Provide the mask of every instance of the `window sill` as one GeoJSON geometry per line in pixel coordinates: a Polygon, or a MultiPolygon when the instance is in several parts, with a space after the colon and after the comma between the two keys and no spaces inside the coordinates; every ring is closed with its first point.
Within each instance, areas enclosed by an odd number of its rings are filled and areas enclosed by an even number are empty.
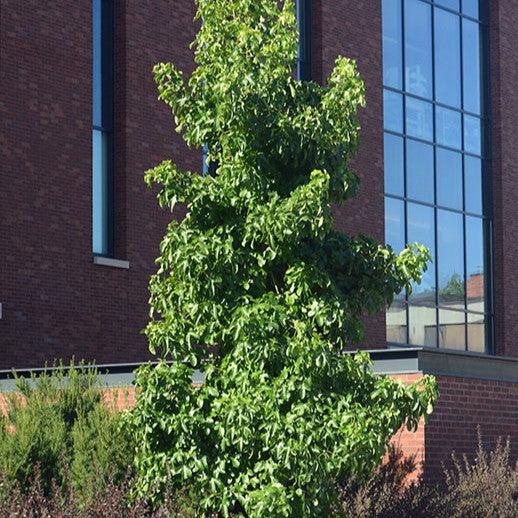
{"type": "Polygon", "coordinates": [[[130,265],[129,261],[117,259],[112,258],[104,256],[93,256],[93,263],[97,265],[110,267],[122,269],[129,269],[130,265]]]}

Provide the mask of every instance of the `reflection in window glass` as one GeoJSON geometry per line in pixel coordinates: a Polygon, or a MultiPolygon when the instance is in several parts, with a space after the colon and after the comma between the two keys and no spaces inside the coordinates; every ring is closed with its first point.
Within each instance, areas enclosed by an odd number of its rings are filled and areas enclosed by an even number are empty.
{"type": "Polygon", "coordinates": [[[393,248],[396,253],[399,253],[405,246],[404,217],[404,203],[402,200],[398,200],[391,198],[386,198],[385,203],[385,242],[393,248]]]}
{"type": "Polygon", "coordinates": [[[436,108],[436,139],[437,143],[450,147],[461,149],[462,145],[461,126],[461,113],[438,106],[436,108]]]}
{"type": "Polygon", "coordinates": [[[402,40],[401,13],[401,0],[383,0],[383,14],[382,18],[383,28],[383,52],[384,74],[384,85],[393,87],[398,89],[402,89],[402,40]]]}
{"type": "Polygon", "coordinates": [[[464,110],[478,114],[481,114],[481,66],[480,57],[481,53],[480,44],[480,31],[478,23],[463,19],[462,23],[463,39],[463,94],[464,110]]]}
{"type": "MultiPolygon", "coordinates": [[[[385,203],[385,242],[393,248],[397,254],[405,247],[405,231],[404,226],[405,222],[404,215],[404,201],[391,198],[386,198],[385,203]]],[[[405,293],[402,292],[395,297],[393,302],[387,311],[387,341],[397,343],[405,343],[407,340],[407,323],[405,293]]]]}
{"type": "Polygon", "coordinates": [[[434,39],[435,49],[435,93],[437,101],[452,106],[460,108],[461,101],[460,60],[460,19],[458,15],[449,12],[442,9],[437,8],[434,10],[435,20],[434,24],[435,35],[434,39]]]}
{"type": "Polygon", "coordinates": [[[386,314],[387,336],[386,341],[396,343],[406,343],[407,339],[407,323],[406,304],[404,294],[398,295],[388,309],[386,314]]]}
{"type": "Polygon", "coordinates": [[[468,311],[485,312],[485,288],[484,265],[484,243],[483,220],[476,217],[466,216],[466,258],[467,278],[466,283],[468,311]]]}
{"type": "Polygon", "coordinates": [[[452,212],[444,210],[438,210],[437,216],[438,234],[437,252],[439,292],[439,305],[445,305],[451,308],[464,309],[464,254],[463,231],[463,219],[462,214],[452,212]]]}
{"type": "Polygon", "coordinates": [[[477,154],[477,155],[481,155],[482,140],[481,129],[481,120],[477,117],[466,115],[464,115],[464,146],[466,151],[477,154]]]}
{"type": "Polygon", "coordinates": [[[445,347],[453,349],[465,350],[465,313],[463,312],[444,309],[439,309],[439,347],[445,347]]]}
{"type": "Polygon", "coordinates": [[[468,323],[467,330],[468,350],[482,353],[486,352],[485,343],[485,320],[483,315],[468,313],[467,318],[468,323]]]}
{"type": "Polygon", "coordinates": [[[409,305],[409,343],[414,345],[437,347],[437,312],[435,308],[419,304],[420,301],[416,301],[416,305],[409,305]]]}
{"type": "Polygon", "coordinates": [[[454,10],[459,11],[460,7],[459,4],[459,0],[435,0],[436,4],[444,6],[454,10]]]}
{"type": "Polygon", "coordinates": [[[99,254],[105,254],[108,249],[108,175],[107,177],[109,152],[108,145],[108,135],[104,132],[93,129],[93,146],[92,171],[93,175],[92,179],[93,185],[93,252],[99,254]]]}
{"type": "Polygon", "coordinates": [[[433,147],[434,146],[410,139],[407,139],[406,158],[407,190],[407,198],[433,203],[434,199],[434,158],[433,147]]]}
{"type": "MultiPolygon", "coordinates": [[[[412,244],[415,242],[422,244],[427,247],[432,257],[432,261],[435,261],[434,209],[426,206],[414,203],[407,203],[407,219],[408,243],[412,244]]],[[[435,304],[435,284],[434,265],[433,262],[428,265],[428,269],[423,275],[422,281],[420,285],[414,284],[412,293],[409,298],[410,301],[426,300],[428,304],[435,304]]]]}
{"type": "Polygon", "coordinates": [[[404,195],[404,177],[403,138],[389,133],[385,133],[384,140],[384,163],[385,185],[385,192],[391,194],[402,196],[404,195]]]}
{"type": "Polygon", "coordinates": [[[419,0],[405,0],[405,91],[431,99],[433,90],[432,85],[432,61],[431,6],[419,0]]]}
{"type": "Polygon", "coordinates": [[[465,211],[478,214],[482,214],[483,208],[482,181],[482,163],[481,159],[473,156],[465,155],[464,160],[465,188],[465,211]]]}
{"type": "Polygon", "coordinates": [[[429,248],[433,259],[420,284],[412,286],[412,292],[399,294],[387,312],[387,338],[390,342],[447,347],[465,350],[484,351],[491,333],[492,322],[491,305],[486,303],[488,286],[485,259],[489,258],[487,241],[491,224],[488,217],[484,190],[487,159],[486,126],[489,122],[483,100],[483,44],[486,40],[487,25],[479,23],[479,2],[475,0],[382,0],[383,18],[384,86],[401,92],[385,92],[385,145],[386,239],[399,251],[404,243],[420,243],[429,248]]]}
{"type": "Polygon", "coordinates": [[[462,154],[442,148],[437,148],[436,155],[437,164],[436,168],[437,174],[437,204],[441,206],[462,210],[462,202],[463,198],[462,187],[462,154]]]}
{"type": "Polygon", "coordinates": [[[406,131],[408,135],[425,140],[432,141],[433,139],[433,107],[431,103],[410,97],[406,97],[406,131]]]}
{"type": "Polygon", "coordinates": [[[385,129],[401,133],[403,132],[403,100],[402,95],[391,91],[385,90],[384,93],[384,125],[385,129]]]}
{"type": "Polygon", "coordinates": [[[480,15],[479,14],[479,0],[462,0],[462,12],[467,15],[478,19],[480,15]]]}

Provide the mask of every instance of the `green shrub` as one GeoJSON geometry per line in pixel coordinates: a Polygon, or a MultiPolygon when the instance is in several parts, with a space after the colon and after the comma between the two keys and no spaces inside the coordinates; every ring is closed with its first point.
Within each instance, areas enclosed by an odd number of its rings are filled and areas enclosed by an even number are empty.
{"type": "Polygon", "coordinates": [[[38,469],[44,492],[50,493],[52,482],[59,487],[64,483],[64,470],[71,466],[73,486],[80,496],[86,499],[92,496],[96,488],[101,488],[109,475],[118,476],[127,469],[131,457],[129,437],[119,430],[120,415],[107,409],[102,400],[102,393],[98,385],[98,374],[95,370],[71,364],[69,369],[61,367],[27,379],[16,376],[16,391],[7,395],[7,415],[0,419],[0,473],[3,479],[2,493],[6,496],[11,486],[16,485],[23,491],[27,488],[38,469]]]}
{"type": "Polygon", "coordinates": [[[194,43],[196,69],[187,81],[172,64],[157,64],[155,74],[161,99],[171,106],[179,132],[193,149],[208,144],[208,160],[218,165],[214,173],[205,177],[180,170],[168,160],[146,174],[147,182],[160,184],[159,202],[170,209],[178,202],[188,206],[184,221],[172,221],[161,244],[158,271],[150,281],[152,318],[146,330],[151,351],[174,362],[139,369],[136,407],[130,418],[137,448],[136,464],[138,494],[160,500],[163,488],[189,488],[195,496],[198,514],[237,512],[256,517],[324,515],[336,498],[335,484],[337,477],[366,477],[380,461],[393,434],[404,424],[414,430],[420,418],[430,412],[436,397],[435,381],[428,377],[410,386],[373,374],[367,354],[345,355],[343,351],[363,338],[362,314],[383,310],[395,294],[419,281],[429,255],[423,246],[407,247],[399,256],[370,237],[347,237],[334,228],[332,206],[354,197],[359,183],[348,162],[358,145],[358,109],[364,105],[364,86],[353,61],[339,57],[326,85],[294,80],[297,40],[294,2],[265,0],[198,0],[198,18],[204,21],[194,43]],[[191,387],[194,367],[202,368],[206,378],[200,388],[191,387]]]}

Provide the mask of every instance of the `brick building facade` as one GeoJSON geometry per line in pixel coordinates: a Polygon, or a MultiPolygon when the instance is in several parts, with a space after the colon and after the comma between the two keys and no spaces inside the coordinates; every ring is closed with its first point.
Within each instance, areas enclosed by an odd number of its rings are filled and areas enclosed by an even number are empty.
{"type": "MultiPolygon", "coordinates": [[[[113,50],[113,246],[108,258],[92,253],[92,110],[93,26],[91,1],[58,0],[50,7],[34,0],[0,0],[0,304],[0,369],[29,369],[73,356],[102,364],[131,365],[148,359],[146,340],[140,333],[148,318],[147,284],[164,230],[172,215],[158,209],[154,194],[144,186],[143,171],[169,157],[181,167],[202,172],[201,150],[189,150],[174,131],[170,110],[158,101],[151,70],[156,61],[173,61],[188,74],[193,66],[190,45],[196,31],[194,0],[113,0],[113,50]]],[[[511,0],[480,1],[481,7],[488,6],[483,54],[487,64],[482,78],[487,89],[488,151],[486,200],[492,224],[487,246],[492,265],[485,275],[491,277],[491,342],[482,353],[425,347],[391,348],[387,343],[386,314],[366,318],[366,336],[362,348],[379,351],[372,354],[376,370],[414,380],[424,372],[438,376],[441,398],[427,427],[411,438],[404,436],[403,443],[424,455],[427,465],[435,470],[453,447],[464,452],[473,446],[478,423],[487,439],[508,433],[518,446],[518,277],[518,221],[517,146],[518,96],[515,87],[518,77],[518,4],[511,0]]],[[[385,235],[384,134],[382,1],[316,0],[304,3],[310,7],[311,78],[324,82],[339,54],[355,58],[366,85],[367,107],[361,112],[362,143],[354,164],[362,181],[359,196],[345,207],[336,208],[337,227],[351,234],[367,233],[382,241],[385,235]]],[[[461,3],[455,1],[403,0],[425,4],[436,16],[444,11],[465,20],[461,3]]],[[[478,278],[464,281],[469,290],[480,291],[478,278]]],[[[463,0],[463,5],[476,5],[474,1],[463,0]]]]}

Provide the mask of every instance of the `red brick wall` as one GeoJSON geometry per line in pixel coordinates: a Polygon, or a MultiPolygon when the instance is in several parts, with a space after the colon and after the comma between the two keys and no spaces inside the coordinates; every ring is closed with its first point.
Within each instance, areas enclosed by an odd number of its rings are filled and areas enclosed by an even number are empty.
{"type": "Polygon", "coordinates": [[[457,377],[442,377],[437,377],[440,394],[438,402],[426,426],[425,434],[426,474],[434,479],[440,473],[442,462],[448,463],[452,451],[462,454],[466,453],[470,455],[474,453],[477,445],[477,429],[479,425],[485,447],[494,447],[497,437],[510,438],[514,458],[518,457],[518,383],[470,379],[457,377]]]}
{"type": "Polygon", "coordinates": [[[492,123],[491,127],[494,223],[494,296],[496,320],[495,325],[495,336],[496,354],[518,357],[518,274],[518,184],[515,180],[518,176],[518,151],[516,127],[518,120],[518,91],[516,87],[518,80],[518,33],[515,29],[518,25],[518,3],[514,0],[493,0],[490,4],[490,74],[492,123]]]}
{"type": "MultiPolygon", "coordinates": [[[[360,2],[349,0],[313,0],[313,79],[323,82],[332,70],[336,57],[340,55],[356,59],[359,70],[365,82],[366,88],[367,107],[361,112],[361,143],[357,158],[353,161],[353,166],[361,181],[359,196],[343,207],[337,208],[335,212],[337,227],[350,235],[362,233],[370,235],[384,242],[384,196],[383,145],[382,66],[381,19],[381,2],[360,2]]],[[[385,316],[383,312],[373,317],[366,317],[365,322],[365,339],[362,346],[369,349],[386,348],[385,316]]]]}
{"type": "Polygon", "coordinates": [[[172,157],[182,166],[201,167],[199,154],[188,153],[174,133],[172,119],[166,105],[158,102],[151,71],[153,64],[161,60],[173,60],[188,71],[192,66],[189,44],[195,34],[193,1],[172,3],[167,0],[116,2],[116,186],[116,256],[130,261],[130,270],[97,266],[92,263],[91,210],[91,74],[91,2],[57,0],[50,6],[37,0],[0,0],[0,194],[0,301],[3,305],[3,316],[0,322],[0,368],[41,366],[55,358],[83,358],[105,363],[145,360],[147,353],[146,340],[140,333],[147,320],[148,278],[153,271],[159,242],[170,215],[159,213],[154,195],[145,189],[143,171],[164,159],[172,157]]]}
{"type": "MultiPolygon", "coordinates": [[[[189,152],[173,130],[173,121],[167,108],[158,100],[150,69],[157,61],[172,60],[188,73],[192,68],[192,55],[188,47],[196,32],[193,1],[142,0],[116,2],[116,125],[115,132],[116,162],[115,172],[116,256],[130,261],[130,270],[97,266],[92,263],[91,240],[91,8],[70,0],[56,0],[51,8],[35,0],[0,0],[1,70],[0,80],[1,226],[0,301],[3,305],[3,317],[0,321],[0,368],[40,366],[57,358],[67,359],[72,356],[102,363],[140,361],[147,357],[146,339],[139,333],[147,321],[148,277],[153,271],[159,242],[170,215],[159,213],[154,196],[144,188],[143,171],[170,156],[182,167],[199,170],[201,166],[200,152],[189,152]]],[[[338,228],[354,232],[364,231],[383,238],[383,206],[381,124],[381,72],[380,7],[342,0],[315,2],[315,72],[325,78],[338,54],[356,56],[367,83],[368,108],[362,113],[363,145],[355,165],[363,179],[361,197],[348,211],[337,210],[338,228]]],[[[384,318],[368,319],[366,346],[384,347],[384,318]]]]}
{"type": "MultiPolygon", "coordinates": [[[[513,457],[518,459],[518,384],[514,383],[457,377],[436,376],[440,395],[433,412],[425,426],[421,425],[414,434],[402,429],[394,438],[392,443],[401,448],[405,455],[415,456],[416,461],[424,460],[424,474],[427,479],[436,480],[441,476],[443,464],[449,466],[452,453],[474,455],[478,442],[478,428],[480,431],[484,446],[493,449],[499,437],[510,438],[513,457]]],[[[408,383],[418,380],[421,374],[394,375],[394,377],[408,383]]]]}

